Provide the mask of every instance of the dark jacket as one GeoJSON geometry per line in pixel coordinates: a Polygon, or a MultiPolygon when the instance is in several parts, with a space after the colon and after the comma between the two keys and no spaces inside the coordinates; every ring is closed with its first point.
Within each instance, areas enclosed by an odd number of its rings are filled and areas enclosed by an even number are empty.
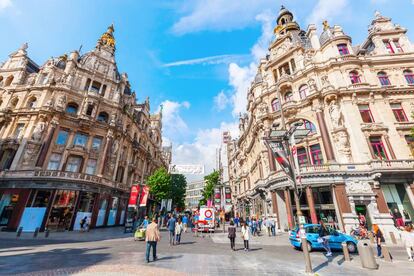
{"type": "Polygon", "coordinates": [[[322,225],[319,230],[319,237],[321,237],[328,236],[329,234],[329,233],[326,227],[322,227],[322,225]]]}
{"type": "Polygon", "coordinates": [[[236,227],[234,226],[229,226],[228,229],[228,237],[231,238],[235,238],[236,236],[236,227]]]}

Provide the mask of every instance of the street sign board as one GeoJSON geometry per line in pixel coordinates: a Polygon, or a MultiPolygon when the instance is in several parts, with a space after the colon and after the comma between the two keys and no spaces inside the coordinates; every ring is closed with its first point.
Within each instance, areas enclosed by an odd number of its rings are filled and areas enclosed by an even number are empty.
{"type": "Polygon", "coordinates": [[[299,221],[299,224],[305,224],[306,222],[305,216],[300,216],[298,217],[299,221]]]}
{"type": "Polygon", "coordinates": [[[202,165],[176,165],[172,164],[169,166],[169,170],[168,170],[170,174],[204,174],[204,166],[202,165]]]}

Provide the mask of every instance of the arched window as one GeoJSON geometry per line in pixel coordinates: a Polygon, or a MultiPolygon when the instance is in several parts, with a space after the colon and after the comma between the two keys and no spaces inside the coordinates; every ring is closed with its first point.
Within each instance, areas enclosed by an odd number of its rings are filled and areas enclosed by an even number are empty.
{"type": "Polygon", "coordinates": [[[309,89],[307,85],[305,84],[303,85],[299,88],[299,90],[300,98],[303,99],[304,99],[308,96],[309,92],[309,89]]]}
{"type": "Polygon", "coordinates": [[[311,122],[307,120],[305,120],[304,118],[303,123],[304,128],[310,130],[310,133],[316,133],[316,129],[315,125],[311,122]]]}
{"type": "Polygon", "coordinates": [[[76,115],[78,111],[78,105],[76,103],[70,102],[72,103],[68,103],[66,107],[66,113],[73,115],[76,115]]]}
{"type": "Polygon", "coordinates": [[[391,83],[386,73],[381,71],[377,75],[380,82],[382,86],[387,86],[391,85],[391,83]]]}
{"type": "Polygon", "coordinates": [[[281,108],[280,102],[278,98],[274,98],[276,99],[272,100],[271,104],[272,108],[272,111],[279,111],[281,108]]]}
{"type": "Polygon", "coordinates": [[[286,92],[284,97],[285,101],[286,102],[293,101],[293,93],[291,92],[286,92]]]}
{"type": "Polygon", "coordinates": [[[32,97],[28,100],[27,104],[27,108],[32,109],[36,107],[37,98],[36,97],[32,97]]]}
{"type": "Polygon", "coordinates": [[[361,83],[361,80],[359,75],[357,71],[352,71],[349,73],[350,79],[352,84],[361,83]]]}
{"type": "Polygon", "coordinates": [[[17,105],[19,101],[20,100],[16,97],[12,99],[11,102],[11,108],[16,108],[17,105]]]}
{"type": "Polygon", "coordinates": [[[104,112],[100,112],[97,118],[97,119],[99,122],[103,122],[107,123],[108,121],[108,113],[104,112]]]}
{"type": "Polygon", "coordinates": [[[0,76],[0,87],[2,84],[3,80],[3,76],[0,76]]]}
{"type": "Polygon", "coordinates": [[[406,70],[402,73],[404,73],[404,76],[407,82],[407,84],[414,84],[414,75],[412,71],[410,70],[406,70]]]}
{"type": "Polygon", "coordinates": [[[10,86],[13,81],[14,77],[15,76],[11,75],[8,77],[7,78],[5,82],[5,86],[4,84],[5,87],[10,86]]]}

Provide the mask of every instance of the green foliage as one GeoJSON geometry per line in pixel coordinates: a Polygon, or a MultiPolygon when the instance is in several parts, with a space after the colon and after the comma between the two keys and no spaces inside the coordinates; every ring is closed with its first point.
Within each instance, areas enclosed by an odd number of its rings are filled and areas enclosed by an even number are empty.
{"type": "Polygon", "coordinates": [[[214,192],[214,188],[218,185],[220,184],[220,175],[219,171],[213,171],[212,173],[204,177],[206,184],[202,192],[202,198],[199,203],[200,207],[202,205],[206,205],[208,199],[212,199],[214,192]]]}
{"type": "Polygon", "coordinates": [[[180,208],[184,208],[185,206],[185,197],[187,182],[185,176],[181,174],[175,174],[171,175],[171,196],[173,203],[174,206],[180,208]]]}
{"type": "Polygon", "coordinates": [[[150,193],[154,196],[156,200],[161,201],[162,199],[166,199],[171,198],[171,176],[170,176],[165,168],[158,168],[154,173],[154,174],[148,177],[147,183],[150,189],[150,193]]]}

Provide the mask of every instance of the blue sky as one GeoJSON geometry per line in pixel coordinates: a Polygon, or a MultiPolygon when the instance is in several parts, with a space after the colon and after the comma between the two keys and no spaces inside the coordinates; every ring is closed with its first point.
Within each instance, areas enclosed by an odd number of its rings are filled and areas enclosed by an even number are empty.
{"type": "Polygon", "coordinates": [[[9,53],[15,50],[24,42],[29,42],[29,54],[40,66],[51,56],[58,56],[82,46],[83,53],[92,49],[100,36],[113,21],[115,26],[116,56],[120,71],[127,72],[133,88],[136,92],[139,102],[149,95],[153,111],[157,111],[160,104],[164,104],[164,132],[165,142],[172,142],[174,149],[174,162],[179,163],[204,163],[208,172],[215,166],[215,148],[220,147],[221,131],[229,129],[237,136],[237,114],[244,111],[247,87],[255,73],[255,65],[258,59],[263,56],[270,40],[274,38],[272,32],[281,3],[292,11],[303,30],[310,23],[315,23],[320,30],[322,20],[328,19],[331,25],[338,24],[353,38],[353,44],[360,44],[364,39],[375,10],[379,10],[382,14],[393,18],[394,22],[408,28],[411,41],[414,33],[414,0],[294,0],[288,1],[266,0],[188,0],[174,1],[155,0],[151,1],[137,0],[72,0],[68,1],[48,0],[0,0],[0,31],[2,39],[0,45],[0,61],[4,61],[9,53]]]}

